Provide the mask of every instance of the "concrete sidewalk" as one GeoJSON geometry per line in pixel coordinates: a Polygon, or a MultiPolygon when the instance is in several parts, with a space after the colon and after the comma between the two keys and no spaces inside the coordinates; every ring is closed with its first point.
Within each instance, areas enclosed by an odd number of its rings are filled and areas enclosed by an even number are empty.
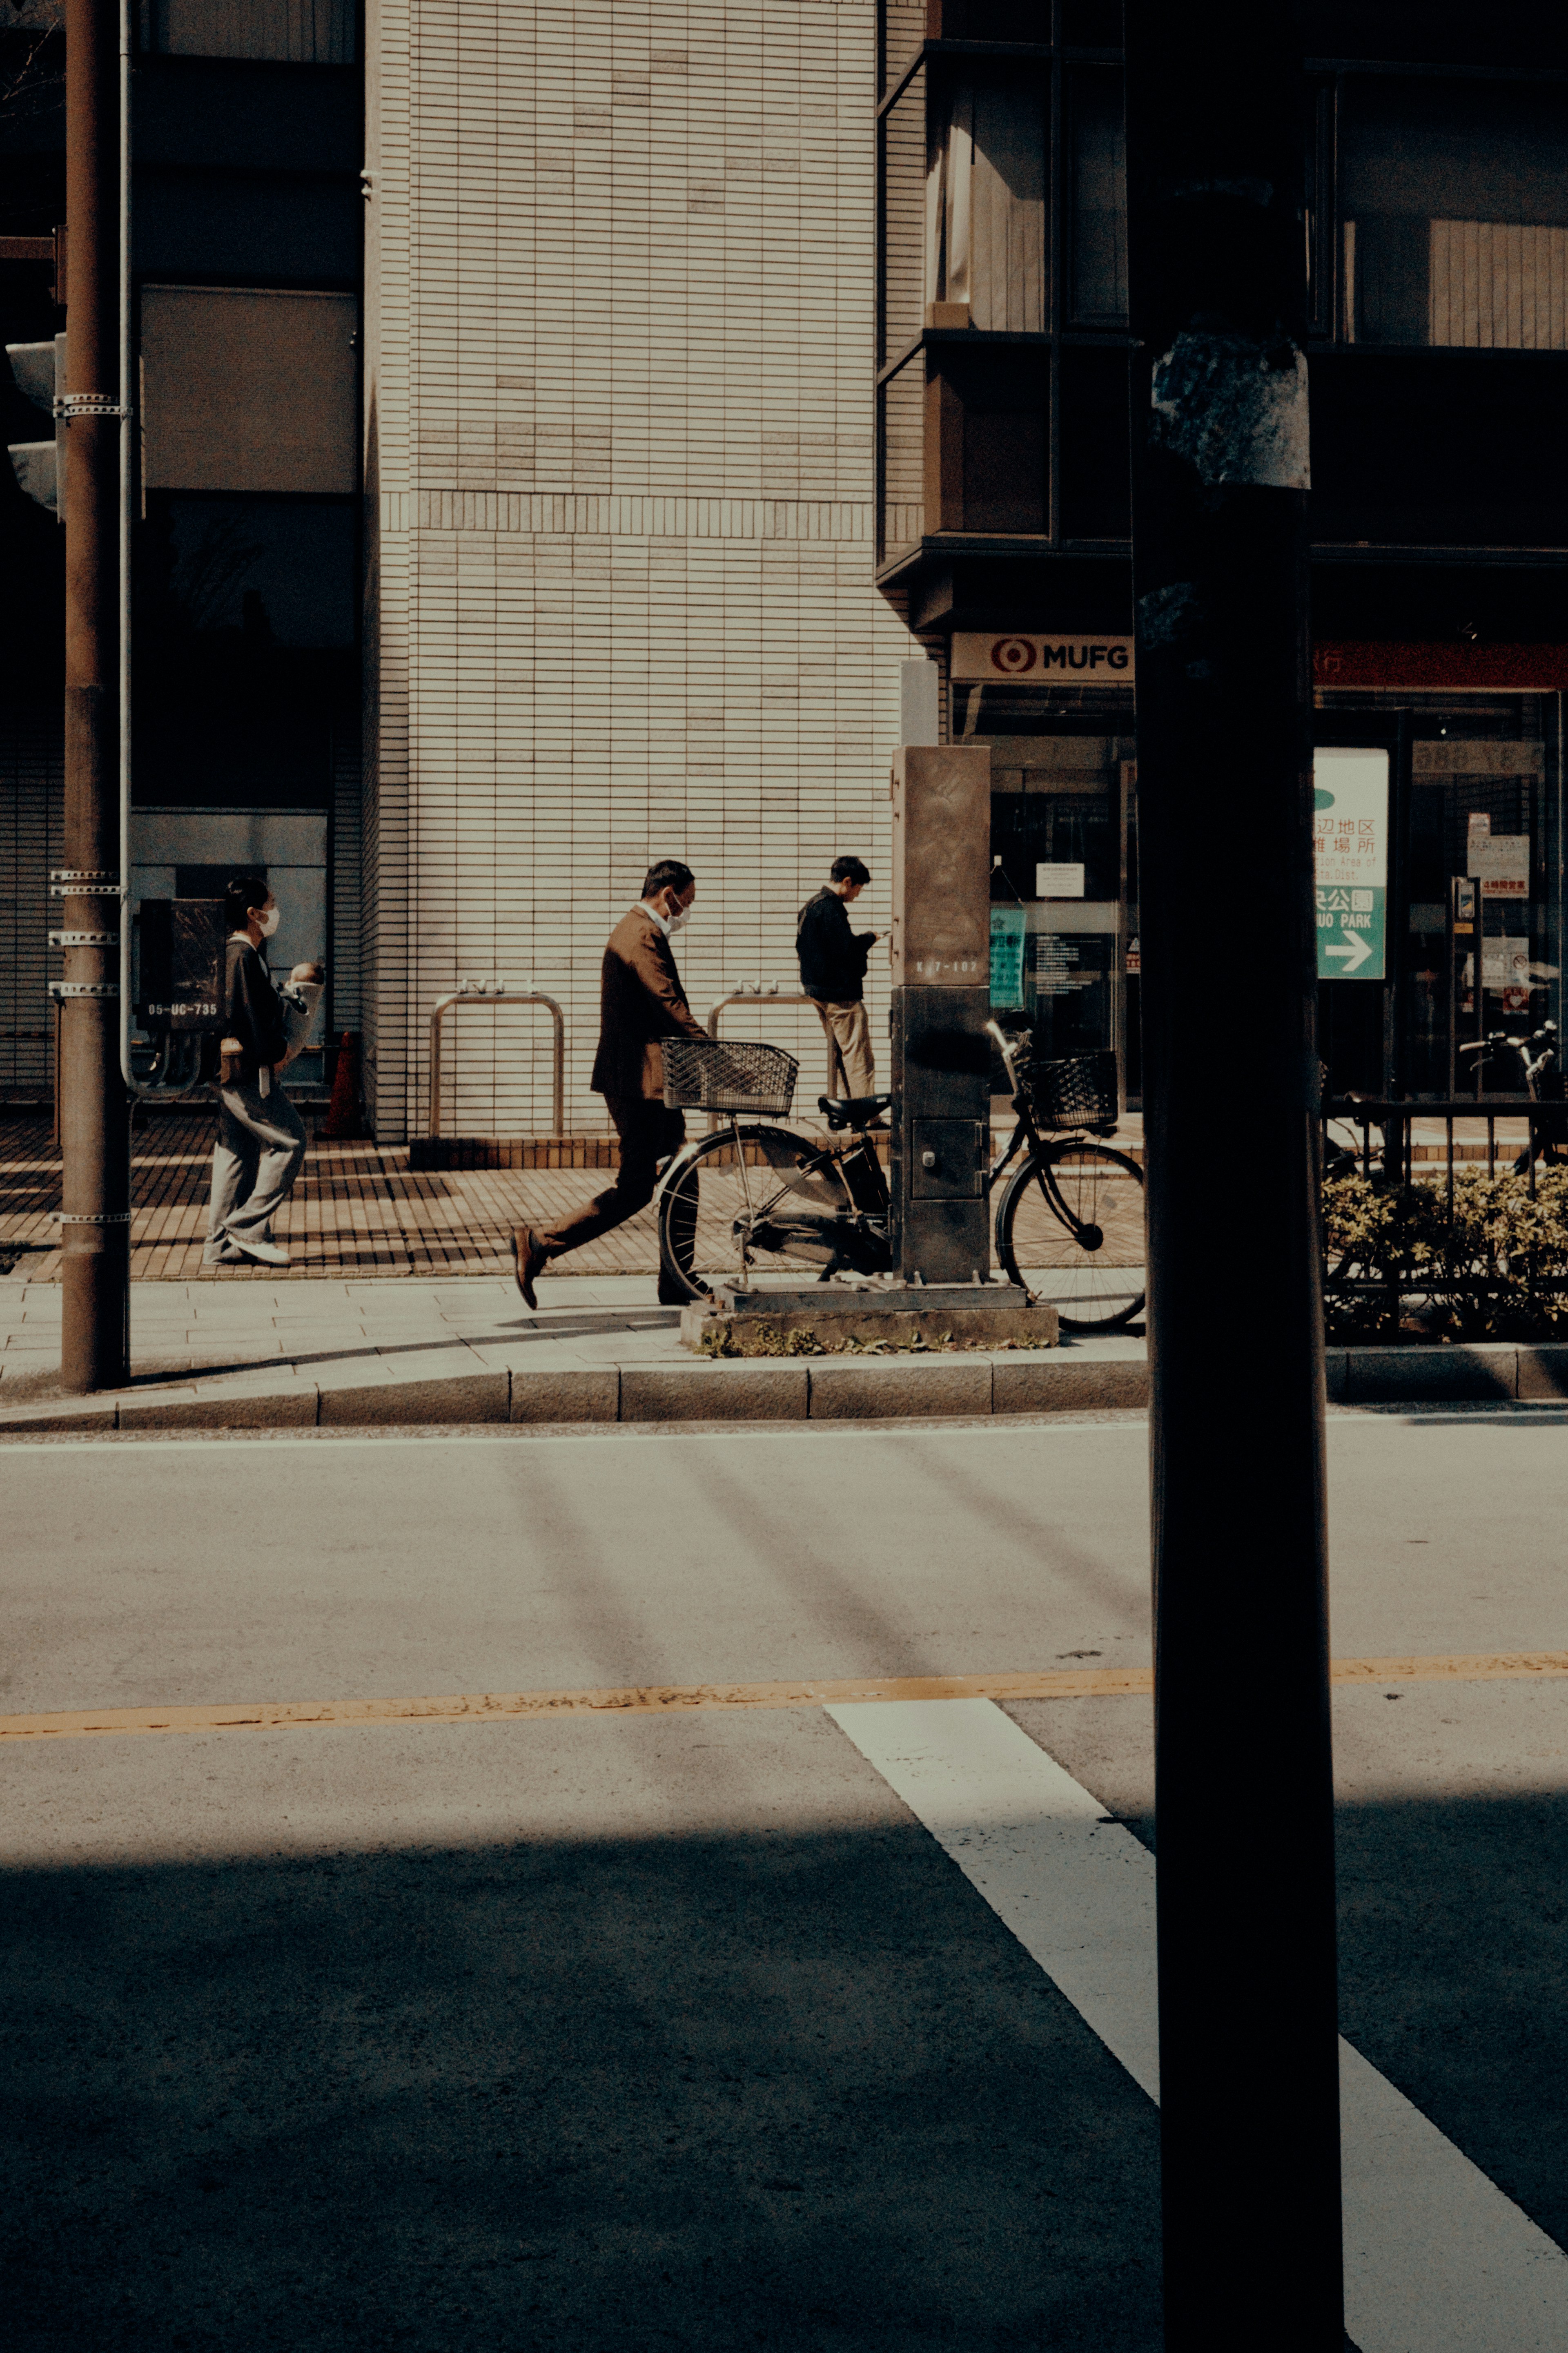
{"type": "Polygon", "coordinates": [[[58,1285],[0,1282],[0,1430],[41,1424],[60,1429],[512,1421],[528,1422],[879,1417],[1142,1405],[1147,1388],[1142,1340],[1123,1335],[1039,1352],[720,1362],[697,1359],[679,1345],[679,1311],[657,1305],[653,1277],[542,1279],[538,1314],[529,1313],[510,1280],[134,1284],[131,1314],[135,1377],[126,1390],[84,1399],[46,1395],[59,1363],[60,1291],[58,1285]]]}
{"type": "MultiPolygon", "coordinates": [[[[510,1280],[288,1282],[274,1285],[139,1284],[132,1286],[133,1380],[122,1390],[79,1399],[58,1393],[61,1293],[58,1285],[0,1281],[0,1431],[494,1423],[756,1421],[973,1416],[1141,1408],[1149,1402],[1145,1344],[1141,1336],[1065,1337],[1057,1349],[738,1361],[696,1359],[679,1345],[679,1311],[658,1306],[652,1276],[542,1278],[539,1313],[530,1314],[510,1280]]],[[[1329,1398],[1337,1403],[1393,1404],[1433,1399],[1556,1402],[1568,1399],[1568,1344],[1331,1348],[1328,1356],[1329,1398]]],[[[1237,1334],[1237,1378],[1268,1336],[1237,1334]]]]}

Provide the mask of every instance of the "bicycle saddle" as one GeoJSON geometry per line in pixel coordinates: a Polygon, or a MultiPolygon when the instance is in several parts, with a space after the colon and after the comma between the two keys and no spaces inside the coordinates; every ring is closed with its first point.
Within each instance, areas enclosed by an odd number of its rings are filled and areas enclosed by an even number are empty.
{"type": "Polygon", "coordinates": [[[818,1107],[831,1130],[862,1130],[885,1112],[892,1103],[892,1094],[886,1093],[843,1100],[824,1097],[818,1098],[818,1107]]]}

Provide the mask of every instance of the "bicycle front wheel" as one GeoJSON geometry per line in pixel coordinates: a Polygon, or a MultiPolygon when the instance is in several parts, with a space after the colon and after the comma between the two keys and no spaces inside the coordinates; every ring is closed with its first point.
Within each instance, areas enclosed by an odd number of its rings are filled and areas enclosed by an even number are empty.
{"type": "Polygon", "coordinates": [[[1007,1181],[996,1216],[997,1258],[1007,1275],[1042,1303],[1056,1307],[1064,1330],[1103,1334],[1124,1327],[1141,1313],[1145,1302],[1143,1172],[1135,1161],[1101,1145],[1071,1143],[1044,1147],[1045,1168],[1031,1157],[1007,1181]]]}
{"type": "Polygon", "coordinates": [[[818,1143],[782,1128],[742,1124],[739,1133],[745,1167],[737,1159],[733,1134],[728,1125],[707,1137],[697,1151],[670,1170],[658,1191],[658,1225],[661,1272],[668,1289],[683,1289],[691,1300],[700,1300],[723,1282],[744,1281],[761,1256],[771,1269],[808,1277],[818,1271],[814,1262],[752,1238],[775,1208],[786,1214],[797,1201],[830,1217],[849,1209],[849,1197],[836,1161],[818,1143]]]}

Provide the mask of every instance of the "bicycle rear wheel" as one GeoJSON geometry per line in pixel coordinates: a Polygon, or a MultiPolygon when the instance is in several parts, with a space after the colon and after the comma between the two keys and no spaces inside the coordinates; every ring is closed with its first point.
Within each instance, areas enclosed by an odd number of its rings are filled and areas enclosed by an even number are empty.
{"type": "MultiPolygon", "coordinates": [[[[690,1299],[701,1299],[722,1282],[742,1281],[749,1270],[742,1241],[775,1209],[784,1218],[796,1202],[833,1216],[850,1208],[849,1197],[836,1161],[815,1141],[781,1128],[742,1124],[738,1131],[746,1159],[743,1182],[731,1128],[726,1124],[670,1169],[658,1193],[658,1225],[661,1271],[668,1289],[684,1289],[690,1299]]],[[[763,1259],[771,1271],[808,1276],[819,1271],[816,1261],[763,1246],[750,1252],[750,1271],[763,1259]]]]}
{"type": "Polygon", "coordinates": [[[1063,1143],[1042,1147],[1049,1182],[1031,1157],[1008,1180],[998,1208],[995,1231],[997,1256],[1005,1273],[1039,1301],[1056,1307],[1064,1330],[1104,1333],[1124,1327],[1142,1311],[1145,1301],[1143,1175],[1136,1161],[1095,1143],[1063,1143]]]}

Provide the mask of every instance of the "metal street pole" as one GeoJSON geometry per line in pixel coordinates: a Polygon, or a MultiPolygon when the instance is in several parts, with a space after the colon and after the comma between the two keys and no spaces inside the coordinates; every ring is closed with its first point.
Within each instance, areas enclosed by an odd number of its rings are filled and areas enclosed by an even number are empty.
{"type": "Polygon", "coordinates": [[[128,915],[119,898],[118,634],[120,405],[127,396],[120,382],[118,260],[119,12],[115,0],[67,0],[68,374],[59,433],[65,450],[66,603],[64,859],[53,880],[61,894],[65,962],[57,1075],[62,1147],[62,1383],[74,1392],[111,1386],[126,1377],[129,1350],[129,1133],[118,1041],[119,931],[128,915]]]}
{"type": "Polygon", "coordinates": [[[1174,2353],[1342,2353],[1342,2322],[1333,1863],[1323,1459],[1324,1375],[1318,1204],[1310,702],[1308,629],[1305,111],[1300,37],[1289,2],[1126,0],[1126,50],[1141,903],[1150,1315],[1165,2344],[1174,2353]]]}

